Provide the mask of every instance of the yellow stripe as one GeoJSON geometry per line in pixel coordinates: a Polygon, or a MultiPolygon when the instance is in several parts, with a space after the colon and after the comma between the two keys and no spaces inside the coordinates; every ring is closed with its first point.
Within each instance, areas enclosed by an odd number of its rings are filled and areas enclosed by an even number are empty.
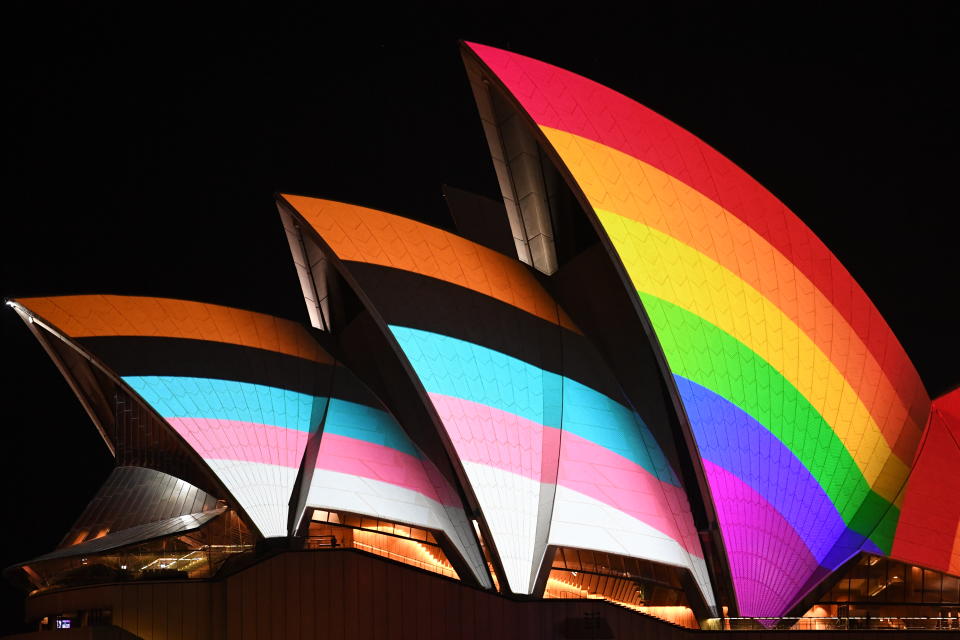
{"type": "Polygon", "coordinates": [[[892,464],[895,474],[880,474],[892,453],[880,429],[856,392],[829,358],[779,308],[725,267],[672,237],[650,227],[608,211],[597,209],[597,214],[621,258],[634,285],[640,290],[675,304],[715,325],[741,342],[781,373],[821,414],[850,452],[867,481],[880,495],[889,500],[894,500],[907,468],[897,457],[892,464]]]}
{"type": "Polygon", "coordinates": [[[592,140],[547,127],[540,127],[570,169],[594,208],[608,210],[656,229],[676,238],[731,270],[776,305],[829,356],[855,388],[881,428],[888,443],[902,459],[909,459],[914,454],[926,416],[926,393],[918,376],[900,372],[895,382],[846,319],[829,300],[791,261],[740,219],[685,183],[642,161],[592,140]]]}
{"type": "Polygon", "coordinates": [[[854,388],[880,428],[888,444],[902,461],[912,459],[926,418],[926,391],[912,367],[907,371],[895,361],[881,364],[848,321],[800,270],[765,239],[734,215],[681,181],[633,157],[591,140],[547,127],[541,128],[576,178],[594,208],[610,210],[672,236],[729,269],[781,309],[830,359],[854,388]]]}

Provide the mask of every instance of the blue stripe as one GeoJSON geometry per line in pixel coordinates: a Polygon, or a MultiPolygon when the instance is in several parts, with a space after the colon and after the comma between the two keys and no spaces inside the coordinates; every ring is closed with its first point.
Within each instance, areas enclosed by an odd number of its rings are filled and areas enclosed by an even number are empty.
{"type": "Polygon", "coordinates": [[[662,481],[679,486],[679,482],[650,431],[635,412],[601,393],[576,381],[545,370],[503,353],[452,337],[412,328],[391,325],[390,329],[428,392],[460,398],[508,412],[548,427],[562,428],[624,457],[641,466],[662,481]]]}
{"type": "Polygon", "coordinates": [[[563,378],[563,429],[616,453],[642,467],[662,481],[677,486],[681,485],[654,437],[640,417],[633,411],[597,391],[569,378],[563,378]]]}
{"type": "Polygon", "coordinates": [[[324,433],[330,433],[376,444],[397,450],[415,457],[420,458],[418,450],[393,417],[387,412],[364,405],[334,398],[330,404],[324,425],[324,433]]]}
{"type": "Polygon", "coordinates": [[[697,446],[702,457],[734,474],[758,493],[778,511],[796,531],[820,564],[829,564],[837,557],[848,557],[850,553],[833,547],[860,546],[866,537],[849,529],[822,486],[790,449],[754,418],[725,398],[702,386],[679,375],[674,375],[677,386],[694,432],[697,446]]]}
{"type": "Polygon", "coordinates": [[[308,432],[319,422],[326,399],[283,389],[245,382],[205,378],[166,376],[132,376],[122,378],[128,384],[164,418],[183,418],[188,417],[242,421],[276,426],[308,432]]]}
{"type": "Polygon", "coordinates": [[[560,393],[544,394],[545,389],[559,389],[561,381],[559,376],[502,353],[468,342],[451,337],[410,328],[390,325],[390,328],[427,391],[469,400],[509,412],[545,426],[560,428],[560,393]]]}

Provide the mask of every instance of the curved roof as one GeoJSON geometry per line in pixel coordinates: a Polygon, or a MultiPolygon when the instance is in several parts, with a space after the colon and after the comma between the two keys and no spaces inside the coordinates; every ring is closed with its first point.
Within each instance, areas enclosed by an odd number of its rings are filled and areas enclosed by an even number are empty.
{"type": "Polygon", "coordinates": [[[449,232],[383,212],[347,204],[301,197],[283,196],[320,237],[385,322],[387,330],[410,365],[477,498],[512,592],[532,593],[548,545],[580,547],[649,559],[691,569],[707,600],[713,600],[705,563],[684,490],[647,426],[629,404],[598,354],[526,265],[449,232]]]}
{"type": "Polygon", "coordinates": [[[482,45],[467,45],[525,113],[583,201],[653,327],[693,431],[723,533],[740,611],[744,615],[780,615],[821,578],[861,548],[889,552],[898,511],[896,499],[903,486],[929,409],[929,399],[911,362],[878,311],[839,261],[790,210],[743,171],[693,135],[623,95],[580,76],[536,60],[482,45]]]}
{"type": "Polygon", "coordinates": [[[556,305],[531,273],[515,260],[452,233],[400,216],[355,205],[314,198],[283,194],[284,198],[305,218],[341,260],[361,262],[398,269],[444,281],[491,297],[559,325],[575,330],[571,320],[556,305]]]}
{"type": "Polygon", "coordinates": [[[960,575],[960,473],[956,473],[960,466],[960,388],[933,401],[929,422],[905,490],[901,515],[891,554],[895,558],[955,575],[960,575]]]}
{"type": "Polygon", "coordinates": [[[246,511],[259,531],[266,537],[287,535],[288,505],[310,432],[317,430],[326,404],[326,381],[332,361],[300,324],[262,314],[204,303],[158,298],[94,295],[19,299],[19,303],[99,357],[192,447],[246,511]]]}
{"type": "Polygon", "coordinates": [[[458,494],[417,449],[400,426],[365,386],[321,348],[301,324],[271,316],[205,303],[156,298],[94,295],[19,299],[18,303],[74,340],[108,366],[194,450],[242,506],[264,537],[286,536],[291,523],[290,510],[298,474],[310,479],[305,487],[307,506],[356,512],[445,531],[482,584],[486,584],[486,572],[458,494]],[[308,441],[318,440],[313,459],[308,456],[308,441]]]}
{"type": "Polygon", "coordinates": [[[302,326],[294,322],[259,313],[206,303],[166,298],[107,295],[77,295],[68,296],[21,298],[16,301],[36,314],[52,323],[69,336],[76,338],[107,336],[127,336],[177,338],[209,341],[267,350],[319,362],[332,362],[330,358],[302,326]]]}

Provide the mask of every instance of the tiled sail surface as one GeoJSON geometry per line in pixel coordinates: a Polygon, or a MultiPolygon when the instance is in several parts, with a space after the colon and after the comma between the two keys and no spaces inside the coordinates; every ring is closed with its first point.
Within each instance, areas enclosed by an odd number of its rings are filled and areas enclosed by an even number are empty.
{"type": "Polygon", "coordinates": [[[905,491],[900,519],[891,555],[899,560],[960,576],[960,471],[960,388],[933,401],[929,421],[905,491]]]}
{"type": "Polygon", "coordinates": [[[709,601],[709,583],[685,495],[659,447],[637,414],[623,401],[618,387],[584,336],[523,264],[456,235],[394,215],[346,204],[294,196],[284,196],[338,258],[380,314],[423,388],[453,446],[483,513],[512,591],[529,594],[548,544],[575,546],[652,559],[692,569],[709,601]]]}
{"type": "Polygon", "coordinates": [[[263,536],[286,536],[288,504],[310,431],[319,425],[325,406],[331,359],[299,324],[261,314],[204,303],[156,298],[96,295],[22,299],[18,301],[101,359],[192,446],[243,507],[263,536]]]}
{"type": "Polygon", "coordinates": [[[822,577],[860,549],[889,552],[898,518],[897,496],[903,486],[927,416],[929,400],[914,367],[879,313],[842,265],[796,216],[749,176],[696,137],[619,93],[562,69],[505,51],[471,43],[469,47],[528,115],[585,198],[651,321],[693,430],[723,534],[741,615],[780,615],[822,577]]]}
{"type": "Polygon", "coordinates": [[[346,368],[337,366],[330,388],[330,400],[324,420],[321,438],[309,484],[306,506],[332,510],[342,510],[443,531],[463,557],[481,584],[489,587],[489,575],[458,493],[411,440],[394,418],[368,389],[346,368]]]}

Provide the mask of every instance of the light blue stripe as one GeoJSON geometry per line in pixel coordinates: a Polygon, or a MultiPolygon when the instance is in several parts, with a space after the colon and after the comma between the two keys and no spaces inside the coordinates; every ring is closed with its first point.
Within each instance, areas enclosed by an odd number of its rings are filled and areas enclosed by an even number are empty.
{"type": "Polygon", "coordinates": [[[663,482],[679,487],[679,482],[656,441],[643,421],[635,412],[606,396],[570,378],[563,378],[563,429],[616,453],[641,466],[663,482]]]}
{"type": "Polygon", "coordinates": [[[324,426],[324,434],[331,433],[388,447],[419,458],[418,450],[393,417],[387,412],[364,405],[334,398],[330,404],[324,426]]]}
{"type": "Polygon", "coordinates": [[[562,428],[612,451],[643,467],[662,481],[679,486],[678,481],[659,446],[647,427],[635,412],[601,393],[576,381],[545,370],[503,353],[452,337],[407,327],[390,325],[390,329],[428,392],[461,398],[511,413],[545,426],[556,428],[562,428]]]}
{"type": "Polygon", "coordinates": [[[276,426],[308,432],[319,420],[326,399],[283,389],[250,383],[207,378],[164,376],[132,376],[122,378],[128,384],[163,417],[170,418],[188,417],[242,421],[276,426]]]}
{"type": "Polygon", "coordinates": [[[506,411],[543,425],[560,428],[560,398],[558,392],[545,396],[544,389],[559,389],[561,380],[559,376],[502,353],[468,342],[451,337],[410,328],[390,325],[391,329],[427,391],[465,399],[506,411]]]}

